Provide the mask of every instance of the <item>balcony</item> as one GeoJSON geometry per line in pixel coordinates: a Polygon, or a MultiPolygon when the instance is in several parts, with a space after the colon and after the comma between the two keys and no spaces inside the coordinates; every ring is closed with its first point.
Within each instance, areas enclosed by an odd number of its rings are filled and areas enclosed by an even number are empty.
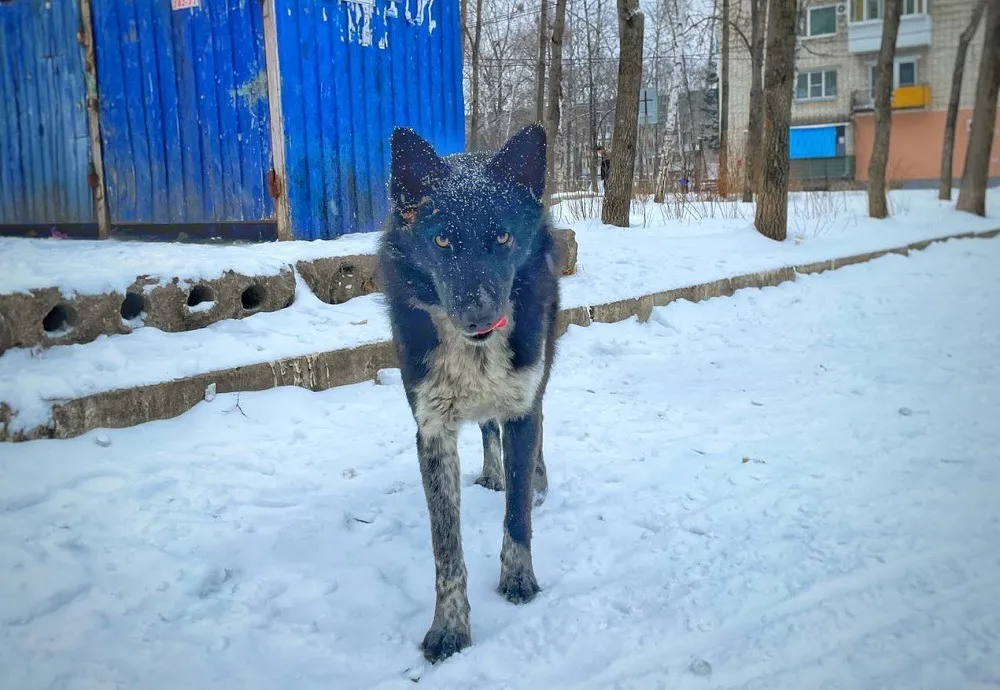
{"type": "Polygon", "coordinates": [[[898,87],[893,91],[891,105],[894,110],[899,109],[912,109],[929,107],[931,103],[931,90],[929,84],[917,84],[915,85],[898,87]]]}
{"type": "MultiPolygon", "coordinates": [[[[931,91],[929,83],[897,87],[893,90],[891,104],[892,110],[904,110],[930,107],[931,102],[931,91]]],[[[874,110],[874,99],[871,89],[855,90],[852,94],[852,108],[854,112],[865,112],[874,110]]]]}
{"type": "MultiPolygon", "coordinates": [[[[901,16],[896,45],[897,50],[911,48],[930,46],[932,37],[932,20],[929,14],[910,14],[901,16]]],[[[883,22],[880,18],[875,20],[854,21],[848,22],[848,49],[851,54],[879,52],[881,44],[883,22]]]]}

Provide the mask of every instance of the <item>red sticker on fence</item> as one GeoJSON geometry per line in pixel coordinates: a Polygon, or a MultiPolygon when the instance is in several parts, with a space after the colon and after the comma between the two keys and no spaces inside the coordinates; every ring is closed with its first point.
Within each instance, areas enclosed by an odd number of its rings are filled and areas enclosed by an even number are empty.
{"type": "Polygon", "coordinates": [[[173,11],[196,8],[200,6],[200,0],[171,0],[171,7],[173,11]]]}

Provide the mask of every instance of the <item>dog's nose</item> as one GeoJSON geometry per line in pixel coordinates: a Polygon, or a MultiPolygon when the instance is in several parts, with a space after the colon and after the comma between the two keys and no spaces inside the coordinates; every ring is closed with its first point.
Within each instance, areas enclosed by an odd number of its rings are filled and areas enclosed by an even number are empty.
{"type": "Polygon", "coordinates": [[[479,310],[468,312],[463,316],[462,323],[467,332],[478,334],[484,334],[496,329],[501,328],[506,325],[507,320],[503,314],[492,311],[479,310]]]}

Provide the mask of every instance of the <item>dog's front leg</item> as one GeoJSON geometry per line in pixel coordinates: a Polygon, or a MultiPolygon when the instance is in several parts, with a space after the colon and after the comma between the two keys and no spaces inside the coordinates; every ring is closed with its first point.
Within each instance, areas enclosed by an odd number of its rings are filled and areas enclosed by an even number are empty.
{"type": "Polygon", "coordinates": [[[503,449],[506,486],[506,509],[501,557],[501,570],[498,592],[511,602],[519,604],[531,601],[540,590],[533,569],[530,545],[531,533],[532,483],[537,455],[541,441],[541,413],[540,402],[524,417],[507,421],[503,430],[503,449]]]}
{"type": "Polygon", "coordinates": [[[471,645],[470,610],[467,594],[467,573],[463,554],[460,526],[460,464],[457,449],[457,432],[435,424],[432,432],[422,428],[417,435],[419,462],[429,513],[436,577],[436,603],[433,621],[423,640],[422,649],[425,657],[432,662],[437,662],[471,645]]]}
{"type": "Polygon", "coordinates": [[[538,448],[536,456],[532,483],[533,495],[533,505],[537,507],[543,504],[547,496],[548,490],[548,486],[547,469],[544,461],[543,438],[544,420],[543,415],[540,414],[538,429],[539,436],[537,444],[538,448]]]}

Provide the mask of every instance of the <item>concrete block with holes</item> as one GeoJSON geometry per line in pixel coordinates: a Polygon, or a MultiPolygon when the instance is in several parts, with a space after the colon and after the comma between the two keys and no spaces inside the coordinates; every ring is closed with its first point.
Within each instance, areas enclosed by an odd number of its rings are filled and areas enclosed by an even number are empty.
{"type": "MultiPolygon", "coordinates": [[[[12,348],[29,348],[88,343],[103,335],[127,334],[144,326],[151,326],[167,332],[187,331],[206,327],[223,319],[240,319],[257,313],[277,311],[290,305],[295,300],[296,272],[319,299],[330,304],[340,304],[353,298],[377,292],[374,255],[363,254],[301,260],[266,275],[247,275],[231,270],[214,279],[201,280],[181,275],[157,275],[155,266],[150,266],[148,274],[138,276],[124,292],[65,295],[56,286],[0,294],[0,353],[12,348]]],[[[577,249],[574,233],[569,230],[556,230],[560,254],[560,269],[564,275],[575,271],[577,249]]]]}

